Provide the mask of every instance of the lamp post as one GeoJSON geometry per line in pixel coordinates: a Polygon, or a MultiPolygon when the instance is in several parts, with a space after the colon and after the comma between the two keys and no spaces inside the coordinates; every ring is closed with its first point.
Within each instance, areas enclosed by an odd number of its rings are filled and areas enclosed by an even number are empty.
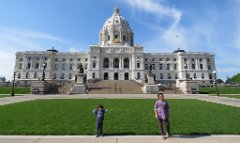
{"type": "Polygon", "coordinates": [[[185,75],[186,81],[188,79],[187,74],[187,64],[185,63],[184,65],[185,75]]]}
{"type": "Polygon", "coordinates": [[[15,96],[14,87],[15,89],[15,80],[16,72],[14,72],[13,81],[12,85],[12,89],[11,96],[15,96]]]}
{"type": "Polygon", "coordinates": [[[219,96],[219,93],[217,85],[217,77],[215,69],[213,72],[213,76],[214,80],[213,81],[216,91],[216,95],[219,96]]]}
{"type": "Polygon", "coordinates": [[[47,65],[48,64],[44,63],[42,68],[43,70],[42,77],[42,81],[45,81],[45,70],[47,65]]]}

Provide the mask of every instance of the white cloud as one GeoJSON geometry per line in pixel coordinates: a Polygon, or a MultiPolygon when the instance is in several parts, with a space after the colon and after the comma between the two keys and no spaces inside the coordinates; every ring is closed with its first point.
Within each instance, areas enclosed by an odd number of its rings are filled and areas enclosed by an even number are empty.
{"type": "Polygon", "coordinates": [[[59,44],[67,44],[71,43],[61,38],[53,36],[48,34],[32,31],[15,29],[13,28],[6,28],[0,27],[0,54],[1,52],[0,61],[0,75],[6,76],[7,80],[11,80],[13,76],[14,67],[15,63],[15,53],[19,51],[40,51],[38,50],[44,51],[48,49],[52,46],[53,42],[51,41],[53,41],[59,44]]]}

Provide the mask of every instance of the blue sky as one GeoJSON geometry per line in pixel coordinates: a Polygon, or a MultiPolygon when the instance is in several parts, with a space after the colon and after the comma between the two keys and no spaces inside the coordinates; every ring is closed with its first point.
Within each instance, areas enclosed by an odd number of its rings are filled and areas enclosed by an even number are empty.
{"type": "Polygon", "coordinates": [[[219,78],[226,79],[226,76],[232,76],[240,72],[240,0],[0,0],[0,75],[5,76],[8,80],[12,79],[13,70],[15,61],[15,53],[18,51],[24,51],[45,50],[49,49],[53,46],[60,51],[78,51],[87,52],[89,45],[98,43],[98,34],[106,19],[111,16],[114,6],[118,5],[121,15],[127,19],[135,34],[135,44],[140,44],[144,46],[145,52],[171,52],[175,50],[179,47],[187,51],[198,52],[214,52],[216,59],[217,70],[219,78]]]}

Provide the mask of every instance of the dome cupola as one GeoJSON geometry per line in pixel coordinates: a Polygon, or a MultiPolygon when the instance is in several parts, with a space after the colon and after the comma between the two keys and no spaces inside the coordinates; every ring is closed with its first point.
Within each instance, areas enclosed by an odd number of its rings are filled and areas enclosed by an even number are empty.
{"type": "Polygon", "coordinates": [[[116,6],[114,9],[112,16],[106,20],[101,31],[100,30],[99,41],[101,46],[120,45],[128,45],[133,46],[134,44],[134,34],[131,29],[126,19],[120,15],[120,11],[118,7],[116,6]]]}

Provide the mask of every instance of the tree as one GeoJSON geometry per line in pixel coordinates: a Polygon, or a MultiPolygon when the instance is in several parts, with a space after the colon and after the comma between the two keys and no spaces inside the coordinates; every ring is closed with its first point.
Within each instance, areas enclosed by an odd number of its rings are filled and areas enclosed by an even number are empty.
{"type": "Polygon", "coordinates": [[[232,77],[227,79],[226,83],[240,83],[240,73],[237,74],[232,77]]]}

